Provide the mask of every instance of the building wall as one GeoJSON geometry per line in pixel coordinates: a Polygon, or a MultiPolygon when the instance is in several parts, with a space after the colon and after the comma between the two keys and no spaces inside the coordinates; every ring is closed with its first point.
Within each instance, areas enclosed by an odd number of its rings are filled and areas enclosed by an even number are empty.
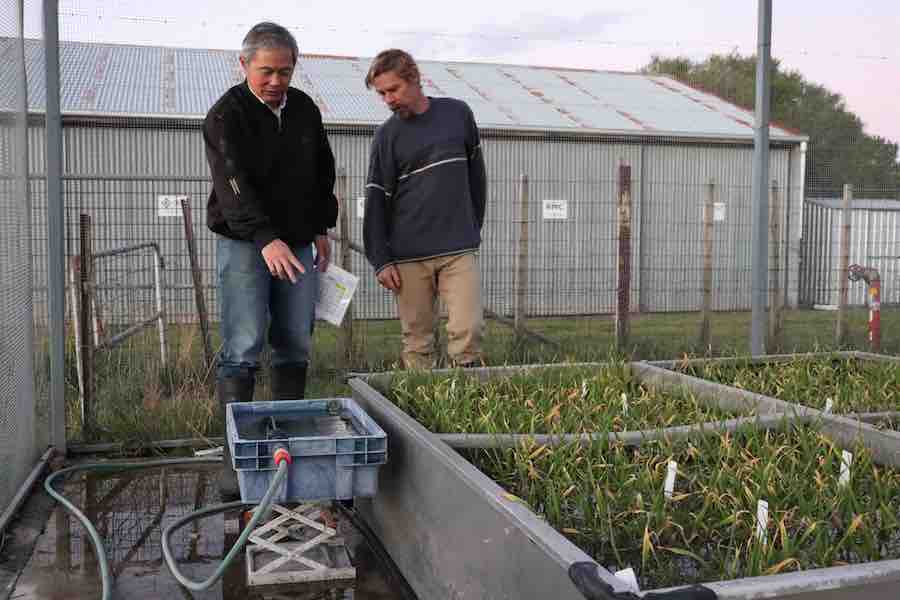
{"type": "MultiPolygon", "coordinates": [[[[499,313],[511,312],[516,288],[515,269],[519,235],[521,175],[529,176],[529,234],[527,311],[533,315],[610,313],[614,310],[617,262],[617,170],[622,160],[631,165],[633,213],[632,308],[636,311],[689,311],[701,308],[702,210],[709,180],[715,181],[716,201],[725,204],[725,221],[715,225],[714,308],[718,310],[750,309],[750,192],[752,147],[731,144],[701,145],[670,139],[644,141],[485,132],[482,142],[488,168],[490,196],[480,261],[487,307],[499,313]],[[544,218],[544,200],[565,201],[569,213],[566,220],[544,218]]],[[[209,309],[216,315],[213,235],[205,228],[205,205],[210,183],[197,122],[144,123],[138,127],[126,119],[105,124],[68,122],[64,130],[65,192],[68,254],[77,254],[79,212],[92,214],[94,251],[150,241],[159,243],[166,262],[167,311],[173,319],[194,319],[194,301],[182,219],[158,214],[160,195],[189,196],[209,309]]],[[[360,243],[362,219],[359,199],[363,194],[371,129],[333,127],[329,134],[339,168],[347,173],[351,238],[360,243]]],[[[113,303],[152,314],[152,267],[148,257],[111,260],[97,284],[113,303]]],[[[352,270],[362,276],[355,312],[361,318],[391,318],[396,314],[392,298],[377,285],[363,256],[353,255],[352,270]]],[[[795,246],[800,236],[786,232],[800,225],[796,192],[784,193],[782,257],[787,267],[788,300],[795,299],[798,282],[795,246]]],[[[39,301],[46,286],[45,200],[41,181],[33,182],[35,275],[39,301]]],[[[781,148],[772,152],[772,178],[782,183],[791,180],[791,150],[781,148]]],[[[43,172],[44,146],[39,130],[33,127],[29,149],[33,175],[43,172]]]]}

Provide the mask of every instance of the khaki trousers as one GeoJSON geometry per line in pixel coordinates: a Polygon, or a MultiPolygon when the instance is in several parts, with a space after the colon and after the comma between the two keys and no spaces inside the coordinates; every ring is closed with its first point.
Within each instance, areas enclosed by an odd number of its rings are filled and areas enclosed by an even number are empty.
{"type": "Polygon", "coordinates": [[[403,351],[402,356],[406,368],[432,368],[435,362],[434,353],[434,329],[438,314],[438,297],[442,298],[447,308],[449,317],[447,325],[448,353],[454,365],[464,365],[481,360],[481,343],[484,327],[480,276],[474,254],[469,253],[395,264],[401,276],[401,287],[396,297],[402,330],[403,351]]]}

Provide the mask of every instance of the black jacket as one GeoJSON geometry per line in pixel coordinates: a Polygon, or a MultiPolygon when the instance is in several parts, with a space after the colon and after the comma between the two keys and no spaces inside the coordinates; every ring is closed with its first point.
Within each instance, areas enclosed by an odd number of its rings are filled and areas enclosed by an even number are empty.
{"type": "Polygon", "coordinates": [[[207,225],[213,231],[230,238],[255,242],[260,249],[277,238],[291,245],[311,242],[317,234],[323,234],[336,223],[337,203],[334,195],[335,171],[334,158],[322,122],[321,113],[311,98],[300,90],[288,88],[286,106],[282,109],[280,130],[277,117],[252,92],[245,81],[227,91],[210,110],[204,121],[203,134],[214,186],[207,204],[207,225]]]}

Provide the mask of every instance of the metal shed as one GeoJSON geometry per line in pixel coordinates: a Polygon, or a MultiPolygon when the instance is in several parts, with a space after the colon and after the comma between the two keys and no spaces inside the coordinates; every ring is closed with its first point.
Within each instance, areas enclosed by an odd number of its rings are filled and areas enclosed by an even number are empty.
{"type": "MultiPolygon", "coordinates": [[[[421,66],[426,94],[462,98],[471,106],[481,129],[489,176],[489,206],[481,255],[486,306],[501,314],[512,309],[518,236],[520,175],[530,178],[529,315],[609,314],[615,307],[616,265],[616,171],[621,160],[631,165],[633,209],[632,309],[651,312],[698,310],[701,304],[702,213],[710,182],[715,181],[714,310],[750,309],[752,113],[664,76],[510,65],[422,61],[421,66]],[[542,203],[561,200],[566,214],[547,214],[542,203]]],[[[167,261],[168,313],[176,318],[193,315],[191,281],[180,219],[159,212],[160,195],[188,195],[192,202],[202,270],[215,311],[213,235],[205,229],[203,209],[210,184],[198,127],[207,109],[224,90],[241,79],[236,51],[168,48],[62,42],[60,47],[64,126],[64,184],[69,239],[75,241],[78,212],[94,214],[94,249],[148,241],[158,242],[167,261]]],[[[375,128],[389,113],[363,84],[368,58],[301,55],[292,84],[310,94],[321,108],[338,164],[348,173],[352,235],[361,240],[361,206],[369,143],[375,128]]],[[[782,232],[777,270],[788,307],[798,302],[801,211],[806,137],[772,125],[771,173],[782,197],[782,232]]],[[[30,107],[33,121],[29,143],[31,174],[44,172],[42,46],[26,41],[30,107]]],[[[354,255],[353,270],[363,275],[355,315],[360,318],[393,318],[393,300],[377,286],[364,259],[354,255]]],[[[38,179],[32,187],[34,200],[36,303],[42,303],[45,286],[43,192],[38,179]]],[[[0,40],[0,58],[12,47],[0,40]]],[[[0,92],[0,108],[9,104],[0,92]]]]}

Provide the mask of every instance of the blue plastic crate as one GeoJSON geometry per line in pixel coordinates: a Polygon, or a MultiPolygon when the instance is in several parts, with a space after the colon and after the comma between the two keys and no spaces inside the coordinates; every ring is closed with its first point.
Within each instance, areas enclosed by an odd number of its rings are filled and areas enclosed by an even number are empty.
{"type": "Polygon", "coordinates": [[[271,455],[279,443],[288,446],[292,459],[287,478],[274,498],[276,502],[295,502],[375,496],[378,468],[387,461],[387,435],[351,398],[326,399],[267,402],[233,403],[227,405],[226,418],[227,438],[243,502],[260,502],[277,470],[271,455]],[[274,428],[274,436],[269,432],[274,428]]]}

